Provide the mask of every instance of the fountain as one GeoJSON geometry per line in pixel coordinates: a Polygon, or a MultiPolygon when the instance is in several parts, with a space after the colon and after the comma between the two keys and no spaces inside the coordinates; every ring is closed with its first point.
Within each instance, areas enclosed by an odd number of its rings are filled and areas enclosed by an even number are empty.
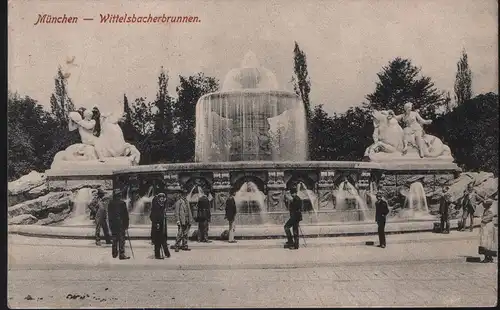
{"type": "Polygon", "coordinates": [[[415,182],[410,185],[409,191],[404,202],[403,211],[399,213],[399,217],[407,219],[428,219],[433,218],[429,213],[425,191],[423,186],[421,182],[415,182]]]}
{"type": "MultiPolygon", "coordinates": [[[[154,197],[154,187],[150,186],[146,194],[135,201],[134,206],[130,214],[133,219],[131,223],[137,224],[141,224],[145,222],[145,216],[148,215],[149,217],[149,212],[147,212],[151,210],[151,204],[154,197]]],[[[131,198],[128,197],[123,200],[126,202],[131,198]]]]}
{"type": "Polygon", "coordinates": [[[336,200],[336,206],[338,210],[358,210],[359,220],[364,221],[368,220],[368,210],[366,202],[361,196],[358,191],[346,178],[340,185],[337,191],[336,200]]]}
{"type": "Polygon", "coordinates": [[[89,188],[81,188],[75,193],[73,200],[73,208],[72,212],[68,218],[63,222],[67,225],[80,225],[89,223],[88,215],[90,212],[89,206],[96,198],[97,190],[89,188]]]}
{"type": "Polygon", "coordinates": [[[266,204],[266,197],[264,193],[260,191],[257,185],[254,182],[248,181],[243,183],[239,190],[236,192],[234,197],[238,213],[249,214],[258,214],[260,217],[260,222],[265,223],[269,220],[267,219],[266,204]]]}
{"type": "MultiPolygon", "coordinates": [[[[374,192],[380,190],[391,195],[402,186],[408,186],[423,176],[425,188],[451,181],[460,170],[453,161],[448,148],[437,137],[425,135],[424,139],[429,149],[423,152],[424,158],[420,158],[413,146],[404,157],[400,151],[403,136],[398,124],[383,111],[373,113],[375,143],[368,147],[363,161],[308,161],[308,148],[305,107],[296,93],[281,89],[274,74],[260,64],[255,54],[250,52],[245,55],[240,67],[230,70],[224,79],[220,91],[202,95],[196,104],[195,143],[195,162],[148,165],[136,165],[140,154],[129,144],[124,144],[118,159],[94,164],[112,171],[111,177],[99,167],[91,171],[82,168],[77,172],[64,170],[77,159],[83,160],[78,154],[84,148],[91,153],[92,147],[85,145],[66,150],[60,157],[63,169],[47,173],[48,187],[68,188],[84,181],[100,182],[105,189],[120,188],[127,194],[125,199],[134,216],[144,218],[134,223],[149,223],[149,213],[147,207],[153,195],[161,191],[167,195],[168,222],[174,225],[173,206],[185,190],[190,193],[191,206],[196,203],[196,193],[206,193],[211,197],[212,225],[225,225],[224,214],[225,202],[232,188],[237,189],[236,198],[239,213],[236,220],[239,225],[268,223],[282,225],[288,216],[286,205],[286,193],[293,186],[297,186],[299,196],[304,201],[304,223],[357,222],[374,219],[374,192]],[[339,176],[346,176],[349,180],[336,189],[339,176]]],[[[413,201],[425,194],[414,185],[409,200],[413,201]]],[[[428,212],[422,206],[410,218],[428,212]]]]}

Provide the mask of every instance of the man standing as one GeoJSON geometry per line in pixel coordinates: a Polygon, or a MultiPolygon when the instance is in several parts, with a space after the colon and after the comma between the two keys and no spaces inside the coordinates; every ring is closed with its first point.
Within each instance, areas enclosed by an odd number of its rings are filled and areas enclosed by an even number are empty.
{"type": "Polygon", "coordinates": [[[119,255],[120,260],[128,259],[131,258],[125,255],[125,232],[129,227],[129,216],[127,208],[125,202],[121,198],[121,189],[117,188],[114,191],[114,196],[109,204],[108,208],[108,212],[109,222],[113,238],[112,247],[112,255],[114,259],[119,255]]]}
{"type": "Polygon", "coordinates": [[[187,193],[187,189],[184,188],[181,196],[179,200],[175,204],[175,217],[178,228],[178,232],[176,240],[175,248],[175,252],[179,252],[179,248],[185,251],[190,251],[187,244],[188,239],[188,235],[193,219],[192,212],[186,197],[187,193]]]}
{"type": "Polygon", "coordinates": [[[206,195],[201,195],[198,201],[197,215],[198,229],[198,242],[202,242],[209,243],[208,237],[209,223],[211,220],[210,202],[206,195]]]}
{"type": "Polygon", "coordinates": [[[229,235],[228,242],[231,243],[235,243],[238,242],[234,240],[235,226],[235,222],[234,224],[236,213],[237,213],[235,200],[234,197],[235,193],[235,189],[231,188],[230,191],[230,195],[226,201],[225,212],[225,219],[227,219],[229,223],[229,235]]]}
{"type": "Polygon", "coordinates": [[[301,199],[298,197],[296,187],[291,189],[292,200],[289,207],[290,217],[284,226],[285,232],[287,237],[287,241],[284,247],[291,249],[299,249],[299,224],[302,219],[302,215],[301,211],[302,203],[301,199]],[[293,241],[292,239],[292,235],[289,228],[293,228],[293,241]]]}
{"type": "Polygon", "coordinates": [[[382,193],[381,192],[377,192],[376,196],[377,200],[375,204],[376,210],[376,221],[378,225],[378,229],[379,243],[378,247],[385,248],[386,246],[385,228],[386,220],[386,216],[389,212],[388,204],[383,197],[382,193]]]}
{"type": "Polygon", "coordinates": [[[440,200],[440,205],[441,225],[441,232],[447,234],[451,233],[450,232],[449,212],[450,202],[450,196],[447,192],[449,187],[445,187],[443,191],[443,195],[440,200]]]}
{"type": "Polygon", "coordinates": [[[97,211],[95,216],[95,220],[96,228],[95,233],[96,245],[99,246],[101,245],[100,236],[101,227],[102,228],[106,242],[106,244],[112,244],[109,232],[109,228],[107,222],[107,205],[103,203],[104,191],[99,189],[97,193],[97,211]]]}
{"type": "Polygon", "coordinates": [[[471,233],[473,230],[473,226],[474,216],[477,200],[477,196],[474,192],[473,185],[474,184],[470,183],[464,193],[464,196],[462,202],[462,211],[463,209],[462,218],[461,228],[460,231],[461,231],[465,230],[467,218],[470,217],[470,229],[471,233]]]}
{"type": "Polygon", "coordinates": [[[162,248],[165,255],[168,259],[171,256],[167,245],[167,225],[165,212],[166,206],[166,195],[163,193],[159,193],[152,201],[152,207],[150,217],[151,222],[152,226],[152,241],[154,245],[154,251],[156,259],[163,259],[161,254],[162,248]]]}

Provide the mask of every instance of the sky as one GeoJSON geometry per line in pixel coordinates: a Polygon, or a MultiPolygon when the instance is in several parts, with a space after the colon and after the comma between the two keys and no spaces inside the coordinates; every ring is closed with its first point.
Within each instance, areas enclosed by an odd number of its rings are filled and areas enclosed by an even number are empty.
{"type": "Polygon", "coordinates": [[[293,90],[290,82],[293,72],[293,49],[295,40],[306,54],[311,86],[310,98],[313,105],[323,104],[327,112],[342,112],[363,102],[367,94],[374,91],[378,72],[395,57],[410,58],[415,66],[422,67],[422,74],[431,77],[439,89],[452,93],[457,63],[464,48],[467,52],[473,76],[473,93],[478,94],[492,91],[498,93],[498,3],[493,0],[351,0],[345,1],[293,0],[271,1],[267,0],[173,1],[120,1],[42,0],[38,1],[10,0],[8,14],[9,90],[35,99],[48,108],[58,65],[71,74],[68,81],[70,95],[76,107],[90,107],[96,104],[104,111],[120,110],[124,93],[131,101],[141,96],[153,100],[157,91],[157,81],[161,65],[169,72],[169,92],[175,95],[175,88],[179,82],[179,75],[187,76],[201,72],[217,78],[222,82],[226,73],[233,68],[238,67],[247,51],[254,51],[262,65],[275,73],[282,89],[293,90]],[[134,24],[100,24],[100,13],[137,15],[196,16],[201,20],[196,23],[134,24]],[[77,24],[36,24],[39,14],[78,16],[77,24]],[[73,65],[67,65],[66,60],[74,57],[73,65]],[[83,18],[95,18],[84,22],[83,18]]]}

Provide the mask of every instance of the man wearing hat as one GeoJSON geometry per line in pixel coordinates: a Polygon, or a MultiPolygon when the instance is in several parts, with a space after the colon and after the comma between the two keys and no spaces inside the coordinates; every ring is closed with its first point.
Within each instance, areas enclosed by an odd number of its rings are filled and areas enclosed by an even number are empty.
{"type": "Polygon", "coordinates": [[[159,193],[152,201],[152,207],[150,217],[151,222],[152,226],[152,239],[154,246],[155,259],[163,259],[161,252],[163,247],[163,252],[168,259],[171,255],[167,246],[167,226],[165,210],[166,208],[166,195],[163,193],[159,193]]]}
{"type": "Polygon", "coordinates": [[[209,243],[208,237],[209,223],[211,220],[210,201],[206,195],[201,195],[198,200],[198,204],[196,220],[198,223],[198,242],[202,242],[209,243]]]}
{"type": "Polygon", "coordinates": [[[441,232],[447,234],[451,233],[450,232],[449,210],[450,206],[450,194],[446,192],[450,189],[446,186],[443,190],[443,195],[440,200],[440,211],[441,219],[440,224],[441,232]]]}
{"type": "Polygon", "coordinates": [[[175,252],[179,252],[179,248],[185,251],[190,251],[187,244],[188,240],[188,236],[191,225],[193,218],[190,206],[188,201],[186,197],[188,193],[188,189],[183,188],[182,194],[180,198],[176,202],[174,206],[175,208],[175,215],[176,223],[178,227],[178,232],[174,248],[175,252]]]}
{"type": "Polygon", "coordinates": [[[284,247],[291,249],[299,249],[299,224],[302,219],[302,215],[301,211],[302,207],[302,200],[298,197],[296,188],[291,188],[290,192],[292,196],[292,200],[289,205],[289,209],[290,217],[284,226],[285,233],[287,237],[287,241],[284,247]],[[289,228],[293,228],[293,241],[292,238],[292,234],[289,228]]]}
{"type": "Polygon", "coordinates": [[[105,194],[102,189],[98,189],[97,194],[97,211],[95,216],[95,220],[96,228],[95,233],[96,245],[99,246],[101,245],[100,236],[101,227],[102,228],[106,242],[106,244],[112,244],[111,240],[108,227],[107,220],[107,205],[103,202],[103,198],[105,194]]]}
{"type": "Polygon", "coordinates": [[[129,226],[129,216],[126,204],[122,199],[122,193],[121,189],[117,188],[113,190],[114,195],[108,206],[108,212],[109,224],[112,234],[113,238],[112,247],[112,255],[114,259],[119,255],[120,260],[128,259],[131,258],[125,255],[125,233],[129,226]]]}
{"type": "Polygon", "coordinates": [[[377,200],[375,204],[376,210],[375,219],[378,225],[378,231],[379,243],[378,247],[384,248],[386,247],[385,228],[386,221],[386,217],[389,212],[388,204],[386,200],[384,199],[382,194],[381,192],[377,192],[376,196],[377,200]]]}

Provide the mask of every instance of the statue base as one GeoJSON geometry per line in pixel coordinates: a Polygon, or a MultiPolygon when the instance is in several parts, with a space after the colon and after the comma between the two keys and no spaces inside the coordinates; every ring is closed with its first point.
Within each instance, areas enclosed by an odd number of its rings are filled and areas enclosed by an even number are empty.
{"type": "Polygon", "coordinates": [[[128,157],[117,157],[113,158],[106,158],[104,162],[96,160],[80,161],[61,161],[53,164],[51,169],[46,171],[47,181],[49,190],[72,190],[86,186],[97,187],[102,187],[111,190],[113,187],[112,183],[113,177],[113,172],[116,170],[131,168],[133,165],[128,157]]]}
{"type": "Polygon", "coordinates": [[[445,155],[437,157],[429,157],[421,158],[418,154],[412,153],[404,155],[391,153],[375,153],[377,154],[372,154],[367,157],[368,161],[379,163],[399,162],[418,163],[448,163],[453,164],[454,158],[449,155],[445,155]]]}

